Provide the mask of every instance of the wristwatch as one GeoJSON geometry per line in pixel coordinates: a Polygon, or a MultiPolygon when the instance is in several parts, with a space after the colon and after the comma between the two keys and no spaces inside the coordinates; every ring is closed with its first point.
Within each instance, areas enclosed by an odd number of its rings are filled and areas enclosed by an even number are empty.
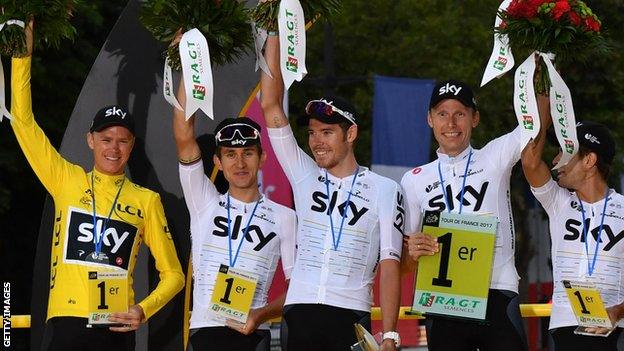
{"type": "Polygon", "coordinates": [[[382,341],[386,339],[391,339],[395,342],[395,346],[398,347],[400,346],[401,340],[398,332],[394,331],[390,331],[388,332],[384,332],[382,337],[382,341]]]}

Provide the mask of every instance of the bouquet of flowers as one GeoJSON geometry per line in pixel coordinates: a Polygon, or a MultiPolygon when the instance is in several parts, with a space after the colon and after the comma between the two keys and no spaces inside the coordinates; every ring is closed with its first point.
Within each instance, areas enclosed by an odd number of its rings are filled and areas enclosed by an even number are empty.
{"type": "Polygon", "coordinates": [[[62,39],[73,39],[76,31],[69,21],[73,10],[80,0],[0,0],[0,23],[2,27],[0,31],[0,54],[7,56],[13,56],[20,57],[26,55],[26,47],[24,27],[31,17],[35,18],[38,34],[35,38],[34,46],[39,48],[50,47],[58,48],[62,39]]]}
{"type": "MultiPolygon", "coordinates": [[[[196,27],[206,39],[210,50],[210,55],[212,63],[219,65],[231,62],[239,58],[252,47],[253,41],[249,26],[249,12],[245,7],[245,3],[237,0],[148,0],[143,3],[140,19],[147,29],[160,41],[170,43],[180,29],[184,32],[196,27]]],[[[177,44],[168,48],[166,54],[172,67],[178,71],[181,67],[180,57],[177,44]]]]}
{"type": "MultiPolygon", "coordinates": [[[[494,29],[496,33],[507,36],[512,51],[536,51],[555,54],[558,62],[586,61],[593,55],[607,53],[610,49],[606,39],[601,32],[601,21],[583,1],[577,0],[512,0],[507,8],[499,11],[498,15],[502,21],[499,26],[494,29]]],[[[535,84],[536,92],[541,93],[547,92],[550,85],[547,69],[541,61],[538,75],[535,84]]]]}
{"type": "MultiPolygon", "coordinates": [[[[258,27],[266,30],[270,32],[274,32],[278,30],[277,20],[279,7],[279,0],[269,0],[259,3],[257,7],[251,11],[251,17],[258,27]]],[[[301,4],[305,15],[306,23],[317,18],[317,17],[328,18],[339,11],[340,7],[340,3],[339,0],[303,0],[301,4]]]]}

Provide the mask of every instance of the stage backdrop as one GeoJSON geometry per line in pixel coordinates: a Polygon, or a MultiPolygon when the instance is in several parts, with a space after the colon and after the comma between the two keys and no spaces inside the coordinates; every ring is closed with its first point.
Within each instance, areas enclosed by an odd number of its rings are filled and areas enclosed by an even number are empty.
{"type": "MultiPolygon", "coordinates": [[[[178,166],[171,128],[172,107],[162,98],[163,45],[154,40],[138,21],[139,1],[131,0],[117,22],[97,58],[85,82],[69,121],[60,149],[61,154],[69,160],[88,169],[93,165],[92,155],[85,142],[85,135],[95,112],[102,106],[116,104],[127,107],[136,120],[137,142],[129,163],[129,175],[134,182],[160,193],[181,263],[185,272],[188,265],[190,245],[188,212],[183,199],[178,177],[178,166]]],[[[196,127],[208,176],[213,174],[212,154],[214,149],[213,129],[220,120],[246,113],[251,106],[255,119],[261,119],[255,100],[259,75],[254,72],[254,56],[245,56],[237,64],[214,68],[215,104],[215,121],[200,115],[196,127]]],[[[42,341],[48,294],[51,238],[53,214],[53,204],[49,196],[45,204],[39,234],[33,279],[31,310],[32,316],[31,339],[31,350],[39,350],[42,341]]],[[[150,319],[148,326],[141,328],[137,336],[137,350],[181,350],[183,345],[184,289],[172,302],[150,319]]],[[[135,272],[135,285],[137,302],[156,286],[158,277],[148,251],[143,247],[135,272]]],[[[284,180],[274,180],[275,172],[264,170],[262,187],[268,191],[271,198],[286,204],[290,203],[290,191],[279,188],[278,184],[289,184],[284,180]],[[286,194],[284,199],[276,198],[279,194],[286,194]]],[[[217,175],[216,182],[221,191],[225,191],[225,181],[217,175]]],[[[270,168],[276,168],[274,161],[269,161],[270,168]]],[[[256,1],[249,1],[249,6],[255,6],[256,1]]]]}
{"type": "Polygon", "coordinates": [[[429,162],[431,134],[427,121],[428,105],[435,82],[432,80],[374,76],[372,155],[372,170],[380,174],[399,182],[403,174],[409,169],[429,162]]]}
{"type": "MultiPolygon", "coordinates": [[[[429,162],[431,132],[427,122],[427,113],[430,96],[435,83],[430,80],[374,76],[374,83],[372,154],[372,170],[380,174],[399,182],[405,172],[415,167],[429,162]]],[[[417,346],[420,336],[417,320],[404,320],[398,322],[398,328],[404,346],[417,346]]],[[[414,283],[413,274],[403,277],[402,283],[401,306],[410,306],[413,299],[413,289],[414,283]]],[[[378,276],[375,285],[375,305],[379,305],[378,276]]],[[[373,331],[381,331],[381,322],[373,322],[373,331]]]]}

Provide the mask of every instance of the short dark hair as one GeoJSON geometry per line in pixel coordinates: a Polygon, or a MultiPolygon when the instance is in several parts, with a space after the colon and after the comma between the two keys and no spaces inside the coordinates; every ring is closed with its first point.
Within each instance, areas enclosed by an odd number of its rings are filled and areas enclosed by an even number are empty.
{"type": "Polygon", "coordinates": [[[596,156],[597,160],[596,165],[598,171],[605,181],[607,180],[611,170],[611,164],[604,160],[602,156],[596,152],[588,148],[583,145],[579,145],[578,153],[581,158],[593,152],[596,156]]]}
{"type": "MultiPolygon", "coordinates": [[[[215,148],[215,152],[214,153],[220,161],[222,156],[221,152],[224,147],[222,146],[218,146],[218,144],[215,148]]],[[[259,156],[262,155],[263,150],[261,144],[255,144],[251,146],[254,147],[256,149],[259,156]]]]}

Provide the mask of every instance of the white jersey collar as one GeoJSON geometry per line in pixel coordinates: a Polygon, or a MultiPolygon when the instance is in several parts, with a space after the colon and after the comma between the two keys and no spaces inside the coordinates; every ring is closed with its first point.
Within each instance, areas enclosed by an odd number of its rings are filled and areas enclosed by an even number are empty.
{"type": "MultiPolygon", "coordinates": [[[[331,183],[340,183],[346,181],[352,181],[353,174],[347,176],[342,178],[337,177],[331,174],[330,172],[323,168],[320,168],[321,172],[323,175],[327,174],[327,177],[331,183]]],[[[364,166],[358,165],[358,172],[356,176],[358,177],[362,176],[370,170],[368,168],[364,166]]]]}
{"type": "Polygon", "coordinates": [[[468,157],[470,150],[474,150],[470,144],[469,146],[456,156],[450,156],[446,154],[441,152],[439,147],[436,151],[438,158],[439,161],[444,164],[450,163],[451,164],[456,162],[461,161],[468,157]]]}

